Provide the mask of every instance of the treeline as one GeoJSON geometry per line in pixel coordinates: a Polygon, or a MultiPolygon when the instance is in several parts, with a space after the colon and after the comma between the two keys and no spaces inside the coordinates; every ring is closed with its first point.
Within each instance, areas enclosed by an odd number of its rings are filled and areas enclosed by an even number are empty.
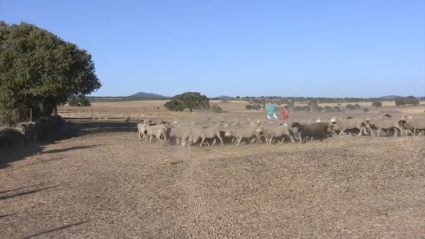
{"type": "MultiPolygon", "coordinates": [[[[326,103],[349,103],[372,102],[378,101],[382,102],[397,101],[402,102],[405,100],[406,105],[412,105],[419,104],[419,101],[420,100],[413,96],[403,97],[398,97],[394,99],[380,98],[352,98],[348,97],[342,98],[337,98],[315,97],[289,97],[271,96],[263,97],[265,96],[257,97],[240,97],[238,96],[228,100],[233,100],[238,101],[238,100],[250,102],[254,104],[265,104],[269,98],[273,99],[275,103],[279,104],[289,104],[299,102],[297,103],[310,102],[316,102],[321,104],[326,103]]],[[[419,99],[425,101],[425,96],[419,99]]],[[[211,98],[211,100],[217,100],[220,98],[211,98]]]]}
{"type": "Polygon", "coordinates": [[[115,97],[103,96],[99,97],[93,96],[87,96],[86,98],[92,102],[118,102],[133,101],[137,101],[156,100],[169,100],[172,98],[170,97],[155,98],[137,97],[115,97]]]}

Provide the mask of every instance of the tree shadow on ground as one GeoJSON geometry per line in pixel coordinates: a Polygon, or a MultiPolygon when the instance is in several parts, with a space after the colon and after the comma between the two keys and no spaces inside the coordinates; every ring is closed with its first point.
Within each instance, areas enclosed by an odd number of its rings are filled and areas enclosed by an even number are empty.
{"type": "Polygon", "coordinates": [[[54,186],[53,186],[37,189],[27,191],[23,192],[21,192],[9,195],[1,196],[0,195],[0,200],[4,200],[8,199],[22,196],[35,193],[42,191],[43,191],[54,188],[58,187],[61,185],[56,185],[54,186]]]}
{"type": "Polygon", "coordinates": [[[48,154],[57,153],[66,152],[74,150],[85,149],[91,148],[99,146],[100,145],[90,145],[88,146],[79,146],[67,148],[62,149],[50,150],[42,152],[41,154],[48,154]]]}
{"type": "Polygon", "coordinates": [[[137,123],[112,122],[101,122],[88,119],[84,119],[82,120],[71,120],[72,124],[64,124],[58,129],[52,132],[43,140],[37,140],[37,142],[28,142],[27,145],[15,145],[8,147],[4,147],[0,148],[0,170],[8,167],[12,162],[21,160],[27,157],[42,153],[48,154],[51,153],[55,153],[81,149],[97,146],[98,145],[76,147],[60,150],[54,150],[42,152],[46,145],[53,144],[60,140],[81,136],[99,133],[135,132],[137,132],[137,123]]]}
{"type": "Polygon", "coordinates": [[[87,121],[85,122],[76,122],[75,124],[79,126],[80,130],[78,135],[84,135],[100,133],[108,133],[129,132],[137,132],[137,123],[112,122],[101,122],[91,121],[87,121]]]}
{"type": "Polygon", "coordinates": [[[72,227],[78,226],[89,222],[91,220],[87,220],[85,221],[76,223],[60,227],[46,231],[40,233],[34,234],[23,238],[26,239],[37,237],[46,234],[54,232],[61,230],[63,230],[72,227]]]}

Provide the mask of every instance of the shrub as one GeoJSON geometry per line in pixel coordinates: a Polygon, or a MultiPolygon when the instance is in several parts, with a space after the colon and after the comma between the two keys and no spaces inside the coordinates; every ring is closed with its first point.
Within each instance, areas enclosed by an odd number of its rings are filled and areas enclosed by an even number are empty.
{"type": "Polygon", "coordinates": [[[374,101],[372,104],[373,107],[382,107],[382,102],[380,101],[374,101]]]}
{"type": "Polygon", "coordinates": [[[253,105],[252,108],[254,110],[260,110],[261,109],[261,105],[253,105]]]}
{"type": "Polygon", "coordinates": [[[324,110],[324,108],[320,106],[318,106],[317,108],[316,106],[316,111],[320,112],[324,110]]]}
{"type": "Polygon", "coordinates": [[[252,109],[252,105],[245,105],[245,109],[250,110],[252,109]]]}
{"type": "Polygon", "coordinates": [[[185,109],[189,109],[190,113],[194,109],[210,109],[209,99],[204,95],[199,94],[201,93],[195,92],[185,92],[185,93],[178,95],[174,96],[170,101],[165,103],[164,106],[167,109],[173,111],[182,111],[185,109]]]}
{"type": "Polygon", "coordinates": [[[341,109],[337,106],[333,107],[333,109],[335,112],[339,112],[340,110],[341,109]]]}
{"type": "Polygon", "coordinates": [[[402,106],[406,105],[405,98],[403,97],[397,97],[395,100],[395,105],[397,106],[404,105],[402,106]]]}
{"type": "Polygon", "coordinates": [[[333,110],[333,108],[329,106],[325,106],[324,109],[324,110],[328,112],[332,112],[333,110]]]}
{"type": "Polygon", "coordinates": [[[420,103],[418,99],[416,97],[412,96],[408,96],[405,100],[405,103],[408,105],[413,105],[415,106],[419,104],[420,103]]]}
{"type": "Polygon", "coordinates": [[[369,109],[365,108],[363,108],[364,113],[370,112],[369,111],[369,109]]]}
{"type": "Polygon", "coordinates": [[[211,106],[211,111],[215,113],[223,113],[223,111],[221,107],[217,105],[215,105],[215,104],[211,106]]]}
{"type": "Polygon", "coordinates": [[[358,104],[356,104],[354,105],[355,109],[360,109],[362,107],[358,104]]]}
{"type": "Polygon", "coordinates": [[[355,107],[353,105],[349,104],[347,104],[346,107],[346,109],[353,110],[355,110],[355,107]]]}
{"type": "Polygon", "coordinates": [[[84,98],[86,97],[81,95],[77,97],[72,97],[70,101],[69,100],[69,105],[72,106],[76,107],[77,106],[82,107],[86,107],[91,106],[91,105],[90,101],[86,98],[84,98]]]}

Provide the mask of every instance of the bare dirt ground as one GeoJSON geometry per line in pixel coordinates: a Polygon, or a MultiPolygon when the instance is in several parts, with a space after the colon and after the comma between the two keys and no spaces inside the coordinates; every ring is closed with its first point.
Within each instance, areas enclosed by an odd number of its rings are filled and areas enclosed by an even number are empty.
{"type": "MultiPolygon", "coordinates": [[[[85,109],[73,109],[75,126],[81,129],[81,136],[56,142],[50,144],[0,149],[0,159],[4,160],[0,167],[0,238],[313,238],[421,238],[425,233],[425,137],[382,137],[378,138],[352,137],[330,138],[322,142],[288,143],[281,145],[244,145],[238,148],[233,145],[214,147],[200,147],[162,146],[136,140],[136,123],[123,124],[121,119],[77,119],[79,115],[103,114],[107,117],[132,114],[165,117],[191,117],[187,112],[177,115],[161,110],[147,112],[138,106],[130,106],[126,110],[118,106],[96,106],[85,109]]],[[[293,117],[312,117],[308,114],[300,114],[293,117]]],[[[387,109],[401,114],[400,108],[387,109]]],[[[240,113],[234,116],[230,113],[227,117],[241,117],[240,113]]]]}

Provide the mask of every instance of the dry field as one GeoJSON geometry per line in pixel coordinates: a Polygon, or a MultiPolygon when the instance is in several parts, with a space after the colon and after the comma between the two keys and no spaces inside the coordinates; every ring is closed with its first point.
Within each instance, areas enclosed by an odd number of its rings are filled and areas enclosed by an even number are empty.
{"type": "MultiPolygon", "coordinates": [[[[372,238],[422,238],[425,234],[425,146],[425,137],[383,137],[377,138],[344,136],[340,138],[330,138],[322,142],[288,143],[281,145],[256,145],[205,147],[164,146],[137,141],[135,120],[143,117],[171,119],[217,117],[207,113],[176,113],[164,111],[160,102],[147,102],[94,103],[91,108],[60,108],[61,115],[72,118],[81,136],[40,145],[0,149],[0,238],[372,238]],[[126,125],[122,119],[131,115],[132,121],[126,125]]],[[[261,111],[244,111],[244,103],[219,103],[228,113],[219,117],[236,118],[264,117],[261,111]]],[[[384,107],[372,110],[367,115],[390,113],[394,115],[419,114],[425,109],[423,104],[416,107],[384,107]]],[[[330,113],[312,114],[296,113],[290,117],[297,119],[328,118],[348,113],[330,113]]],[[[350,115],[365,116],[362,111],[350,111],[350,115]]]]}

